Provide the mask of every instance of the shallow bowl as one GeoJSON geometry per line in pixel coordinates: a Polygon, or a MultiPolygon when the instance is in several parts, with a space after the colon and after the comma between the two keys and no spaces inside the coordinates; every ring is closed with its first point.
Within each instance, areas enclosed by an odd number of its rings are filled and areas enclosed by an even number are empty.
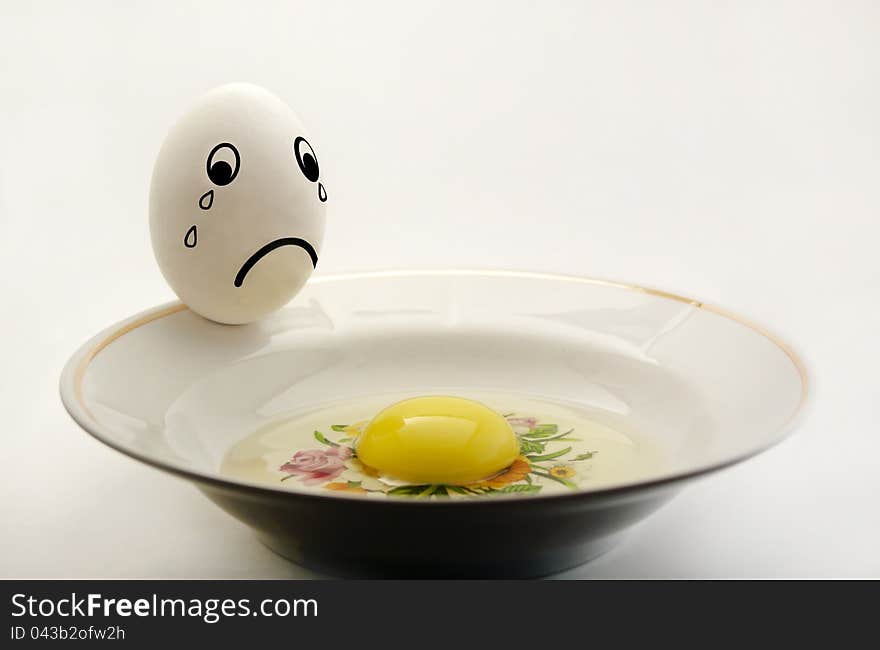
{"type": "Polygon", "coordinates": [[[207,321],[177,303],[156,307],[106,329],[79,349],[66,366],[61,381],[61,398],[74,420],[97,439],[129,456],[191,481],[219,506],[251,527],[261,541],[284,557],[319,571],[337,575],[534,576],[578,565],[610,548],[627,528],[664,504],[688,481],[744,460],[780,441],[791,429],[805,400],[806,379],[802,364],[784,344],[752,324],[701,302],[652,289],[583,278],[519,272],[455,271],[410,271],[315,277],[286,309],[254,325],[226,326],[207,321]],[[463,498],[367,498],[350,492],[311,489],[296,481],[266,483],[231,477],[220,470],[225,456],[243,437],[295,413],[375,396],[435,394],[501,394],[568,405],[636,433],[665,459],[638,477],[560,493],[463,498]]]}

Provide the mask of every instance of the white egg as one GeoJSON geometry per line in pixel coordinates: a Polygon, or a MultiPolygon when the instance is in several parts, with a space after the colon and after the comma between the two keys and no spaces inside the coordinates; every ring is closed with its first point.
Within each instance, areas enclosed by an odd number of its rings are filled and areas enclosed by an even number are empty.
{"type": "Polygon", "coordinates": [[[307,281],[316,265],[324,234],[327,193],[316,150],[295,113],[280,99],[264,89],[250,84],[229,84],[208,92],[170,129],[155,163],[150,194],[150,230],[155,257],[167,282],[189,308],[207,318],[221,323],[238,324],[254,321],[285,305],[307,281]]]}

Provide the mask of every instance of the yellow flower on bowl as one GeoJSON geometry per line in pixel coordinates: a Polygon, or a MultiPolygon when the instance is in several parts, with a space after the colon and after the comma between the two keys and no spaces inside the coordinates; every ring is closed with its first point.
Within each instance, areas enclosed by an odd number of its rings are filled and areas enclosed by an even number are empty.
{"type": "Polygon", "coordinates": [[[568,465],[557,465],[549,469],[549,474],[556,478],[570,479],[576,476],[576,470],[572,466],[568,465]]]}
{"type": "Polygon", "coordinates": [[[359,486],[352,486],[347,482],[331,482],[324,485],[324,488],[329,490],[336,491],[360,494],[365,494],[369,491],[359,486]]]}

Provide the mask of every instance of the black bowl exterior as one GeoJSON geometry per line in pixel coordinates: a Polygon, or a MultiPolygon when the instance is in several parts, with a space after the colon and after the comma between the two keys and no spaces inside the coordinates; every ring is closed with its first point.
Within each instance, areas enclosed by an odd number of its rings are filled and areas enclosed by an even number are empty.
{"type": "Polygon", "coordinates": [[[214,483],[201,483],[200,488],[213,502],[254,529],[259,539],[271,549],[294,562],[324,574],[345,577],[498,577],[519,578],[546,575],[582,564],[608,550],[625,529],[654,511],[674,496],[680,485],[664,486],[617,495],[576,495],[555,499],[500,499],[490,502],[386,502],[369,500],[324,498],[228,487],[214,483]]]}

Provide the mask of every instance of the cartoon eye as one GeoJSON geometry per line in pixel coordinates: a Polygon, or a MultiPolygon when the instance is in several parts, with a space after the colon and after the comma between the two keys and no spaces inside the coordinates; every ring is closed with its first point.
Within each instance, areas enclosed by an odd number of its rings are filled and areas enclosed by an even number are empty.
{"type": "Polygon", "coordinates": [[[319,167],[315,152],[309,143],[302,137],[297,137],[294,142],[293,148],[295,157],[300,169],[306,178],[312,182],[316,182],[319,177],[319,167]]]}
{"type": "Polygon", "coordinates": [[[240,165],[240,156],[238,151],[235,146],[229,143],[222,143],[217,145],[212,149],[207,158],[206,167],[207,174],[209,178],[215,185],[222,186],[228,185],[234,180],[238,173],[240,165]]]}

